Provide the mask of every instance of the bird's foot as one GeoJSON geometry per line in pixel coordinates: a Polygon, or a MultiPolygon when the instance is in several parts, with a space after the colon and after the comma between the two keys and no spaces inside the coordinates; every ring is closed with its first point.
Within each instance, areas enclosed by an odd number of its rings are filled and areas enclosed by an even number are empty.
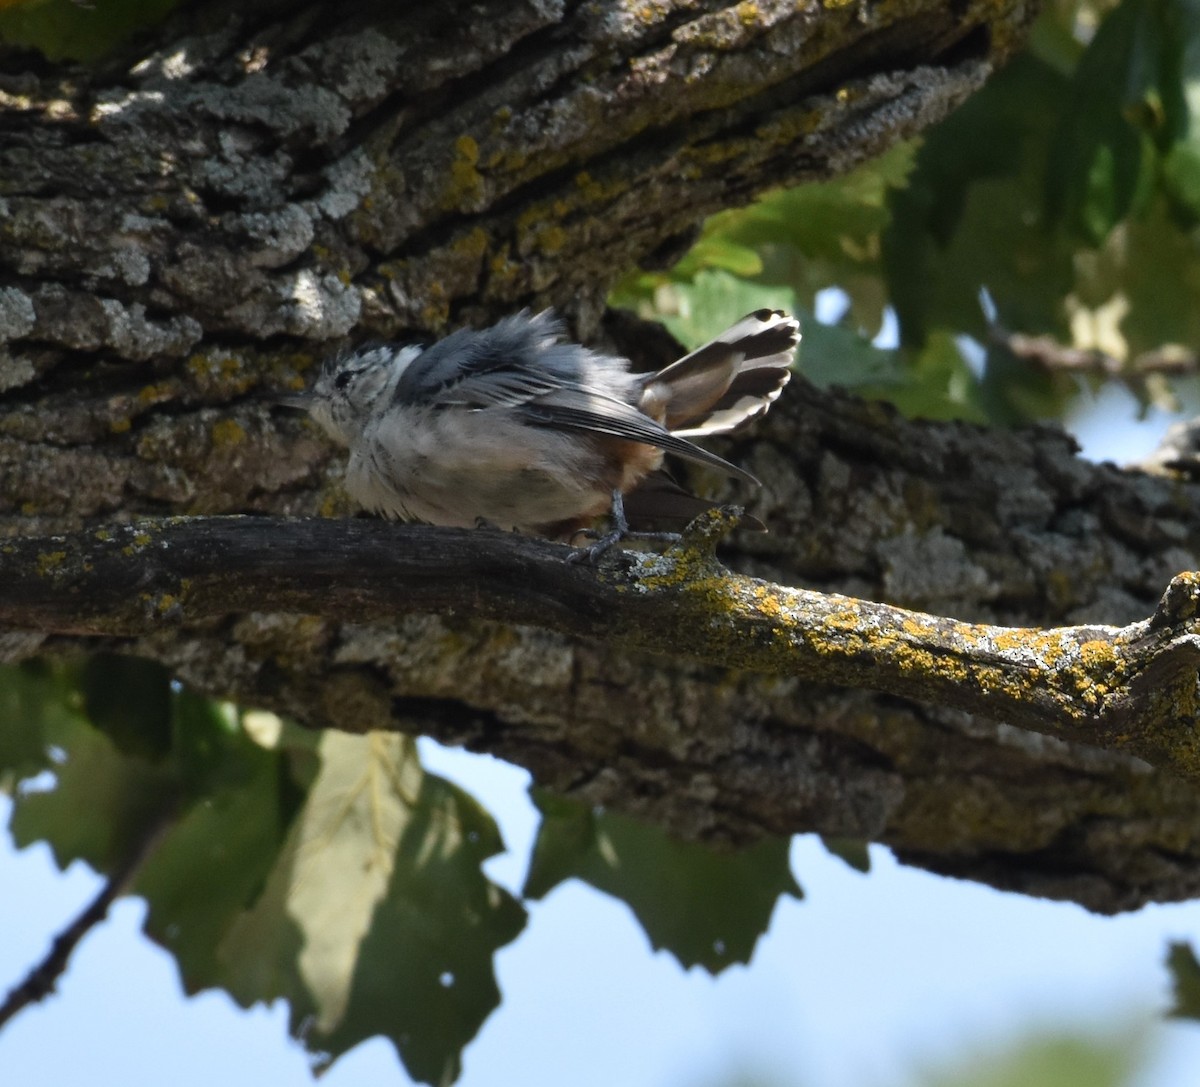
{"type": "MultiPolygon", "coordinates": [[[[571,563],[584,563],[595,565],[611,549],[627,539],[641,541],[663,543],[678,543],[682,537],[677,533],[636,531],[630,528],[624,509],[623,496],[621,490],[613,490],[610,512],[611,527],[608,532],[598,536],[592,544],[577,549],[568,556],[567,561],[571,563]]],[[[583,530],[581,534],[589,536],[597,535],[591,530],[583,530]]]]}

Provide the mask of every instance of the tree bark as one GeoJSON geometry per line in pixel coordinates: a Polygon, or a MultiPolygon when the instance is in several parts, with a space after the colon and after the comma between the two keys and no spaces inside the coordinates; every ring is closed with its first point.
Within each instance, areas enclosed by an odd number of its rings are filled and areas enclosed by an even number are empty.
{"type": "MultiPolygon", "coordinates": [[[[552,562],[547,545],[478,537],[474,583],[452,613],[349,616],[330,605],[230,593],[224,613],[156,585],[130,522],[186,513],[203,525],[217,514],[332,515],[351,513],[337,485],[341,461],[306,423],[271,411],[258,394],[306,384],[320,359],[351,339],[428,336],[527,306],[559,305],[581,335],[662,362],[647,328],[602,310],[609,287],[632,266],[670,263],[705,215],[776,185],[832,176],[943,116],[1017,46],[1029,13],[1024,4],[736,4],[686,0],[648,4],[504,3],[373,7],[191,4],[134,51],[97,71],[67,71],[0,54],[0,527],[18,560],[1,614],[0,659],[115,647],[156,657],[202,691],[288,712],[315,726],[417,730],[521,763],[544,785],[644,815],[688,837],[732,841],[803,830],[877,840],[927,868],[1112,911],[1197,894],[1200,818],[1186,742],[1167,757],[1165,736],[1187,737],[1186,698],[1159,734],[1137,719],[1106,750],[1028,731],[1034,701],[982,707],[954,690],[832,688],[871,679],[843,666],[763,676],[734,658],[696,662],[604,626],[572,627],[558,597],[506,598],[513,562],[552,562]],[[96,619],[86,585],[61,576],[112,555],[114,538],[133,550],[124,567],[147,578],[135,625],[121,624],[129,596],[96,619]],[[51,588],[75,624],[16,613],[19,574],[51,588]],[[481,600],[509,600],[516,626],[481,600]]],[[[1186,582],[1158,609],[1174,574],[1199,567],[1196,486],[1080,462],[1062,435],[907,422],[885,407],[796,383],[756,431],[726,451],[767,483],[752,507],[771,533],[737,535],[722,552],[731,567],[768,581],[896,604],[952,619],[1020,627],[1153,623],[1190,653],[1186,582]]],[[[346,523],[336,558],[360,574],[387,526],[346,523]]],[[[294,526],[262,520],[262,548],[298,544],[294,526]]],[[[399,559],[415,541],[450,537],[406,529],[393,537],[399,559]]],[[[573,583],[596,590],[602,573],[580,568],[573,583]]],[[[328,549],[332,525],[306,528],[328,549]]]]}

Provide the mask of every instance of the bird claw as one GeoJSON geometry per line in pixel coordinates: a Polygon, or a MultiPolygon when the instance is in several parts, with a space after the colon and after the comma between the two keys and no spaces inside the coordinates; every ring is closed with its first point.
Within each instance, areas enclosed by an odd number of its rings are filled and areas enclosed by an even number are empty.
{"type": "MultiPolygon", "coordinates": [[[[626,539],[665,543],[678,543],[682,538],[680,534],[669,532],[645,532],[631,529],[625,514],[623,496],[621,490],[613,490],[610,514],[612,526],[610,531],[600,536],[590,546],[577,548],[567,558],[567,563],[596,565],[606,553],[626,539]]],[[[596,535],[590,530],[583,530],[583,535],[596,535]]]]}

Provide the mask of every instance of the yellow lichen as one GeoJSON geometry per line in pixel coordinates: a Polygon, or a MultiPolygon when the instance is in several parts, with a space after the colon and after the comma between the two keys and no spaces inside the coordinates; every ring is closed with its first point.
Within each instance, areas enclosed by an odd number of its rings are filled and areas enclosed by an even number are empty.
{"type": "Polygon", "coordinates": [[[420,313],[422,322],[427,328],[436,329],[444,327],[449,320],[450,312],[450,300],[441,284],[429,284],[420,313]]]}
{"type": "Polygon", "coordinates": [[[243,427],[233,419],[225,419],[217,421],[211,428],[211,437],[214,447],[222,447],[235,446],[243,442],[246,438],[246,433],[243,427]]]}
{"type": "Polygon", "coordinates": [[[55,551],[51,552],[39,552],[37,559],[37,567],[39,575],[45,575],[57,569],[65,562],[67,555],[65,551],[55,551]]]}
{"type": "Polygon", "coordinates": [[[483,177],[478,169],[480,151],[477,141],[468,134],[462,134],[455,142],[455,156],[450,167],[450,185],[440,202],[445,209],[453,209],[477,201],[483,193],[484,183],[483,177]]]}
{"type": "Polygon", "coordinates": [[[750,2],[750,0],[743,0],[743,2],[739,3],[734,10],[739,20],[744,27],[754,26],[759,22],[761,13],[757,4],[750,2]]]}
{"type": "Polygon", "coordinates": [[[629,190],[630,183],[627,177],[611,176],[605,179],[596,178],[585,171],[576,175],[575,184],[580,198],[593,210],[598,205],[610,203],[629,190]]]}
{"type": "Polygon", "coordinates": [[[562,250],[566,243],[568,237],[567,233],[561,226],[546,224],[534,233],[534,243],[540,251],[548,255],[553,255],[562,250]]]}
{"type": "Polygon", "coordinates": [[[520,273],[522,268],[521,264],[512,260],[507,248],[492,254],[488,265],[492,281],[503,284],[512,282],[520,273]]]}
{"type": "Polygon", "coordinates": [[[448,248],[454,254],[467,257],[473,260],[481,260],[486,251],[488,244],[488,237],[485,231],[480,227],[475,228],[453,240],[448,248]]]}
{"type": "Polygon", "coordinates": [[[1117,659],[1113,643],[1105,640],[1094,639],[1082,643],[1079,648],[1081,662],[1090,669],[1105,667],[1112,668],[1117,663],[1117,659]]]}

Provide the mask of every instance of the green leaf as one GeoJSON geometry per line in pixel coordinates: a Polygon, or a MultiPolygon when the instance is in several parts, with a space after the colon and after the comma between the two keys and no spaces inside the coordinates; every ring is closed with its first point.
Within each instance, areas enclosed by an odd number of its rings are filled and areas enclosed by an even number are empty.
{"type": "Polygon", "coordinates": [[[675,267],[671,270],[670,277],[677,282],[688,282],[703,270],[722,270],[742,278],[750,278],[758,275],[763,269],[762,258],[754,248],[736,241],[731,237],[714,230],[705,232],[675,267]]]}
{"type": "Polygon", "coordinates": [[[1189,943],[1185,942],[1172,942],[1169,949],[1167,964],[1173,980],[1173,1004],[1168,1015],[1178,1018],[1200,1019],[1200,965],[1189,943]]]}
{"type": "Polygon", "coordinates": [[[192,796],[206,796],[226,782],[235,782],[248,773],[247,757],[257,748],[243,733],[237,711],[232,705],[211,700],[183,688],[173,694],[171,720],[172,752],[180,781],[192,796]]]}
{"type": "Polygon", "coordinates": [[[625,902],[632,909],[655,949],[666,948],[686,967],[699,964],[714,974],[734,963],[748,963],[758,938],[765,932],[780,895],[803,896],[788,867],[788,839],[769,839],[739,852],[718,851],[696,844],[676,841],[657,828],[614,813],[598,813],[571,801],[535,790],[534,799],[543,816],[523,894],[539,899],[567,878],[577,878],[625,902]]]}
{"type": "Polygon", "coordinates": [[[1046,221],[1043,173],[1055,115],[1046,106],[1066,91],[1062,76],[1031,57],[1018,58],[950,117],[926,135],[907,189],[891,191],[891,221],[882,239],[887,286],[900,326],[901,344],[920,349],[936,330],[967,334],[984,343],[988,331],[979,304],[980,288],[987,288],[1010,328],[1067,335],[1062,303],[1072,284],[1074,247],[1046,221]]]}
{"type": "Polygon", "coordinates": [[[96,729],[84,714],[79,669],[12,669],[1,696],[23,721],[23,747],[13,747],[12,764],[54,765],[54,787],[14,796],[12,828],[18,843],[47,840],[62,866],[80,857],[101,871],[111,871],[143,843],[148,824],[164,828],[131,884],[148,904],[145,932],[175,955],[187,992],[223,986],[244,1004],[284,997],[292,1006],[292,1031],[326,1062],[375,1033],[390,1037],[414,1078],[447,1083],[459,1073],[461,1051],[499,1001],[492,956],[524,926],[523,907],[481,875],[481,864],[503,846],[494,822],[468,794],[421,770],[413,741],[392,735],[312,734],[263,714],[240,716],[226,705],[168,688],[166,728],[147,710],[162,700],[130,696],[130,719],[121,716],[118,674],[134,686],[159,684],[164,675],[123,662],[100,661],[87,674],[91,704],[108,729],[96,729]],[[170,736],[169,757],[146,758],[115,745],[113,733],[134,743],[144,725],[154,737],[170,736]]]}
{"type": "Polygon", "coordinates": [[[0,666],[0,786],[10,790],[14,784],[55,765],[53,742],[78,715],[78,699],[74,686],[63,669],[37,663],[29,663],[16,666],[0,666]]]}
{"type": "Polygon", "coordinates": [[[939,419],[960,419],[982,423],[987,421],[989,417],[983,406],[979,382],[967,364],[954,337],[939,330],[928,337],[922,351],[899,353],[894,373],[876,382],[868,382],[856,390],[865,395],[887,400],[903,413],[912,418],[939,419]]]}
{"type": "MultiPolygon", "coordinates": [[[[746,208],[720,213],[706,222],[703,238],[722,237],[734,243],[759,249],[772,246],[788,246],[808,259],[840,264],[873,264],[877,258],[877,239],[890,220],[889,191],[903,186],[915,164],[918,144],[912,141],[897,144],[882,155],[838,179],[772,192],[746,208]]],[[[782,285],[792,285],[791,275],[775,280],[782,285]]]]}
{"type": "Polygon", "coordinates": [[[1163,164],[1163,187],[1177,209],[1182,211],[1191,224],[1200,219],[1200,8],[1191,0],[1175,0],[1164,4],[1164,109],[1167,115],[1167,131],[1174,141],[1167,144],[1163,164]]]}
{"type": "Polygon", "coordinates": [[[0,44],[17,45],[39,50],[50,60],[96,60],[139,31],[150,27],[164,19],[176,5],[179,0],[98,0],[94,3],[80,3],[75,0],[35,0],[0,11],[0,44]]]}
{"type": "Polygon", "coordinates": [[[647,316],[659,309],[670,313],[680,308],[677,286],[696,285],[703,275],[716,271],[751,280],[770,297],[790,299],[785,303],[767,303],[795,308],[797,298],[810,310],[817,292],[837,284],[850,300],[849,316],[859,327],[873,331],[879,328],[886,300],[880,279],[879,235],[890,216],[887,195],[890,188],[903,184],[914,158],[916,143],[905,143],[837,180],[773,192],[748,206],[719,213],[706,222],[700,239],[675,267],[665,273],[638,272],[626,278],[614,291],[609,304],[633,308],[647,316]]]}
{"type": "Polygon", "coordinates": [[[663,322],[677,339],[692,349],[714,338],[748,313],[760,308],[782,309],[790,312],[795,309],[795,295],[787,288],[763,286],[738,279],[726,271],[706,270],[697,274],[693,283],[678,284],[671,288],[668,297],[672,310],[661,314],[663,322]]]}
{"type": "Polygon", "coordinates": [[[84,700],[84,711],[93,725],[102,730],[122,753],[142,757],[152,762],[162,759],[171,749],[172,695],[169,672],[158,663],[134,657],[107,653],[98,653],[89,658],[82,667],[80,685],[84,700]]]}
{"type": "Polygon", "coordinates": [[[1043,5],[1031,29],[1027,47],[1029,52],[1043,62],[1065,75],[1070,75],[1074,70],[1085,47],[1081,39],[1080,15],[1090,23],[1095,9],[1089,0],[1060,0],[1043,5]]]}
{"type": "Polygon", "coordinates": [[[821,841],[828,852],[837,857],[853,869],[862,873],[868,873],[870,869],[870,859],[867,841],[857,839],[839,837],[821,836],[821,841]]]}
{"type": "Polygon", "coordinates": [[[907,381],[903,361],[897,352],[878,348],[861,334],[841,326],[823,324],[814,318],[802,319],[802,337],[797,368],[809,380],[821,387],[839,386],[850,389],[897,385],[907,381]]]}
{"type": "Polygon", "coordinates": [[[1048,159],[1047,190],[1051,217],[1061,219],[1096,244],[1121,220],[1145,207],[1154,185],[1158,145],[1164,145],[1182,120],[1178,46],[1173,30],[1175,5],[1167,0],[1123,0],[1104,19],[1076,68],[1048,159]]]}
{"type": "MultiPolygon", "coordinates": [[[[18,795],[14,806],[11,829],[20,845],[46,839],[61,865],[81,858],[105,873],[122,862],[140,842],[148,822],[161,821],[168,812],[182,813],[187,796],[211,803],[213,791],[225,783],[237,783],[258,772],[254,756],[260,750],[243,734],[233,708],[201,697],[185,689],[172,690],[168,674],[160,666],[131,658],[102,654],[77,667],[58,667],[43,674],[36,743],[44,750],[53,750],[54,787],[18,795]]],[[[18,692],[31,690],[28,679],[18,692]]]]}
{"type": "Polygon", "coordinates": [[[164,827],[131,886],[148,901],[146,933],[175,954],[187,992],[222,986],[244,1004],[284,996],[291,1004],[293,1032],[326,1061],[376,1033],[390,1037],[414,1078],[447,1083],[458,1074],[461,1051],[499,1001],[492,956],[524,927],[524,909],[482,875],[482,863],[502,847],[494,822],[468,795],[421,770],[412,740],[390,735],[311,734],[265,714],[239,716],[229,707],[168,686],[169,721],[149,731],[171,737],[169,757],[148,759],[117,747],[112,734],[134,743],[163,704],[137,690],[166,678],[131,662],[108,660],[81,670],[12,669],[0,696],[28,736],[9,761],[33,769],[46,762],[57,770],[53,788],[15,793],[12,829],[19,844],[48,840],[60,864],[82,857],[100,871],[111,871],[143,843],[148,825],[164,827]],[[84,714],[79,678],[86,678],[92,706],[107,730],[96,729],[84,714]],[[133,685],[129,720],[121,716],[118,676],[133,685]]]}
{"type": "Polygon", "coordinates": [[[995,346],[987,351],[984,373],[980,388],[980,399],[991,422],[1007,425],[1017,425],[1031,420],[1060,418],[1078,388],[1070,375],[1047,372],[1025,359],[1017,357],[1003,347],[995,346]]]}
{"type": "Polygon", "coordinates": [[[223,975],[216,951],[226,932],[259,895],[278,856],[295,807],[294,753],[285,747],[269,749],[252,740],[243,728],[227,740],[228,760],[235,761],[239,772],[209,777],[212,793],[197,800],[172,826],[142,868],[132,889],[146,900],[148,908],[144,929],[148,935],[175,955],[185,990],[190,993],[221,984],[223,975]]]}
{"type": "Polygon", "coordinates": [[[20,848],[39,840],[49,842],[58,864],[65,868],[72,860],[83,859],[100,872],[109,872],[124,862],[142,842],[147,825],[160,820],[175,804],[179,795],[176,780],[170,766],[123,754],[106,734],[96,729],[79,709],[71,710],[76,700],[66,683],[62,692],[67,696],[53,715],[46,716],[45,742],[59,754],[55,765],[56,781],[52,789],[19,793],[15,795],[10,829],[20,848]]]}
{"type": "Polygon", "coordinates": [[[500,1001],[493,970],[493,953],[520,932],[526,915],[518,903],[482,875],[481,863],[503,847],[493,820],[469,796],[443,780],[421,771],[412,739],[379,732],[362,737],[327,732],[320,741],[321,768],[256,902],[230,926],[217,951],[227,988],[242,1005],[285,997],[291,1006],[291,1030],[326,1063],[364,1039],[380,1033],[392,1040],[411,1076],[428,1083],[448,1083],[458,1075],[461,1050],[500,1001]]]}
{"type": "Polygon", "coordinates": [[[1157,349],[1165,344],[1194,345],[1200,341],[1200,260],[1193,237],[1179,229],[1166,208],[1160,203],[1144,217],[1124,227],[1108,253],[1112,296],[1122,301],[1125,314],[1119,325],[1131,356],[1157,349]]]}

